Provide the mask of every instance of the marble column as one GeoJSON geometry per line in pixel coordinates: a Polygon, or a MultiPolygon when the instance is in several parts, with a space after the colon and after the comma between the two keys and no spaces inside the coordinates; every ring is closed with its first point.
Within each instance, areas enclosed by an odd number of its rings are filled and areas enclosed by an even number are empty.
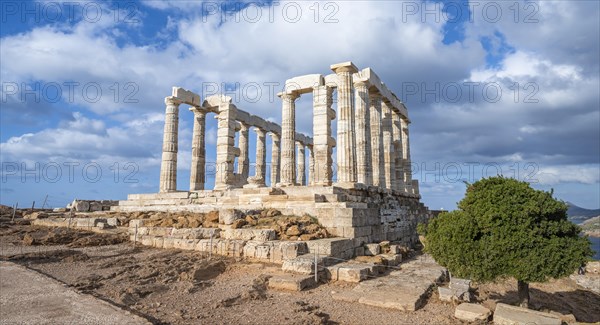
{"type": "Polygon", "coordinates": [[[295,174],[296,170],[295,147],[295,100],[300,96],[296,93],[289,94],[285,93],[280,93],[279,96],[283,99],[282,110],[282,117],[281,154],[281,163],[280,170],[281,168],[280,176],[281,180],[280,184],[283,186],[292,186],[295,184],[296,176],[295,174]]]}
{"type": "Polygon", "coordinates": [[[403,162],[404,182],[406,185],[406,192],[418,194],[418,189],[413,189],[412,173],[411,166],[410,148],[409,135],[409,131],[408,126],[410,122],[405,117],[401,117],[402,141],[402,145],[403,153],[402,151],[403,162]]]}
{"type": "Polygon", "coordinates": [[[240,176],[240,185],[248,184],[249,170],[249,126],[241,121],[240,123],[240,128],[238,146],[240,150],[240,155],[238,159],[238,165],[240,176]]]}
{"type": "Polygon", "coordinates": [[[354,112],[352,74],[358,71],[352,62],[343,63],[332,65],[331,68],[338,76],[337,94],[338,94],[337,113],[338,117],[337,126],[337,183],[356,183],[356,150],[354,132],[354,112]]]}
{"type": "Polygon", "coordinates": [[[310,185],[311,186],[315,184],[315,163],[314,146],[312,145],[308,145],[307,147],[309,151],[309,159],[308,157],[309,163],[309,168],[308,185],[310,185]]]}
{"type": "Polygon", "coordinates": [[[382,102],[382,118],[383,150],[384,166],[385,184],[385,188],[390,189],[394,189],[396,185],[395,174],[395,156],[393,144],[393,134],[392,117],[391,106],[383,100],[382,102]]]}
{"type": "Polygon", "coordinates": [[[235,147],[235,131],[237,123],[236,119],[236,108],[231,102],[231,98],[225,96],[224,101],[220,103],[218,109],[219,113],[217,116],[218,123],[217,136],[217,143],[216,147],[217,151],[216,158],[215,190],[226,190],[236,187],[236,180],[234,176],[234,162],[236,153],[240,152],[235,147]]]}
{"type": "Polygon", "coordinates": [[[297,167],[298,165],[297,176],[297,184],[301,186],[305,186],[306,184],[306,178],[305,157],[305,148],[304,144],[298,141],[297,140],[296,144],[298,152],[298,162],[297,167]]]}
{"type": "Polygon", "coordinates": [[[400,118],[400,114],[392,109],[392,117],[393,137],[394,157],[393,159],[394,163],[392,172],[394,173],[396,182],[394,189],[400,191],[404,191],[405,187],[405,184],[403,172],[403,151],[401,125],[400,118]]]}
{"type": "Polygon", "coordinates": [[[178,141],[178,125],[179,105],[182,103],[176,97],[166,97],[165,100],[166,107],[165,116],[165,121],[163,137],[162,158],[161,162],[160,181],[159,192],[171,192],[176,191],[177,165],[178,141]]]}
{"type": "Polygon", "coordinates": [[[356,150],[357,182],[367,185],[372,185],[371,158],[370,123],[370,116],[368,111],[369,107],[369,97],[367,85],[366,81],[359,81],[354,83],[355,91],[355,128],[356,150]]]}
{"type": "Polygon", "coordinates": [[[190,109],[194,114],[193,136],[192,143],[192,159],[190,175],[190,191],[204,190],[205,180],[205,152],[206,154],[205,143],[206,115],[207,111],[199,107],[191,107],[190,109]]]}
{"type": "Polygon", "coordinates": [[[271,187],[273,187],[280,182],[280,137],[278,134],[270,132],[270,136],[272,137],[272,146],[271,169],[271,187]]]}
{"type": "Polygon", "coordinates": [[[331,109],[333,88],[325,86],[318,86],[313,88],[313,146],[314,152],[312,153],[315,161],[314,174],[314,185],[327,186],[332,184],[332,162],[331,127],[331,120],[335,118],[335,111],[331,109]]]}
{"type": "Polygon", "coordinates": [[[262,187],[266,186],[265,184],[266,168],[266,131],[257,127],[253,127],[257,134],[256,151],[256,171],[254,177],[250,178],[250,183],[251,183],[258,187],[262,187]]]}
{"type": "Polygon", "coordinates": [[[378,91],[369,92],[369,102],[371,140],[371,162],[373,185],[381,187],[385,187],[385,180],[383,152],[384,153],[383,143],[381,107],[381,96],[378,91]]]}

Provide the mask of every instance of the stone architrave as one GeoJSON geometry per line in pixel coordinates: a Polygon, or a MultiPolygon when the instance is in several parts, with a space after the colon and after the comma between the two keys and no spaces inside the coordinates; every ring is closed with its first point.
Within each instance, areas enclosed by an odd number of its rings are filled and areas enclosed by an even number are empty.
{"type": "Polygon", "coordinates": [[[178,140],[179,104],[180,106],[181,101],[174,97],[166,97],[165,100],[166,107],[165,116],[165,121],[163,138],[162,156],[160,178],[160,192],[171,192],[176,191],[177,186],[176,182],[177,176],[177,164],[178,140]]]}
{"type": "Polygon", "coordinates": [[[385,187],[385,177],[384,168],[385,168],[383,156],[384,153],[383,142],[381,106],[381,96],[378,91],[369,91],[370,101],[369,99],[370,107],[369,111],[370,113],[370,121],[371,125],[370,129],[371,133],[371,162],[373,185],[381,187],[385,187]]]}
{"type": "Polygon", "coordinates": [[[315,162],[314,173],[314,185],[327,186],[332,184],[332,163],[331,126],[331,121],[335,116],[335,111],[331,110],[332,100],[332,88],[325,86],[313,87],[313,154],[315,162]]]}
{"type": "Polygon", "coordinates": [[[343,63],[335,64],[331,66],[331,70],[337,74],[338,78],[337,92],[338,96],[338,101],[337,106],[338,110],[337,131],[337,183],[356,183],[356,152],[354,132],[354,111],[352,74],[357,72],[358,70],[352,62],[345,62],[343,63]]]}
{"type": "Polygon", "coordinates": [[[190,175],[190,191],[195,191],[204,190],[205,182],[205,159],[206,152],[205,145],[206,111],[200,107],[191,107],[190,109],[194,114],[193,138],[192,141],[192,159],[190,175]]]}
{"type": "Polygon", "coordinates": [[[272,152],[271,163],[271,178],[270,176],[271,183],[271,187],[273,187],[280,182],[280,137],[278,134],[271,132],[270,135],[272,139],[272,147],[271,154],[272,152]]]}
{"type": "Polygon", "coordinates": [[[281,127],[282,131],[281,138],[281,149],[280,184],[283,186],[291,186],[295,185],[296,176],[295,139],[295,100],[300,96],[296,93],[292,92],[293,93],[281,93],[277,94],[283,99],[282,110],[282,123],[281,127]]]}

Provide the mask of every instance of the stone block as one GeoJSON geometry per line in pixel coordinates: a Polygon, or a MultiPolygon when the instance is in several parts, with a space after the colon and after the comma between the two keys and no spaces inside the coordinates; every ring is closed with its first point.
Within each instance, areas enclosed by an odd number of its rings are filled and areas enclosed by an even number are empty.
{"type": "Polygon", "coordinates": [[[365,254],[365,248],[361,246],[362,247],[356,247],[354,250],[354,255],[357,256],[364,256],[365,254]]]}
{"type": "Polygon", "coordinates": [[[268,286],[269,289],[283,290],[294,291],[302,291],[303,289],[311,287],[315,285],[314,276],[307,276],[285,275],[277,275],[273,276],[269,279],[268,286]]]}
{"type": "Polygon", "coordinates": [[[400,254],[382,254],[378,256],[381,256],[385,262],[386,265],[391,266],[397,266],[401,263],[402,259],[402,255],[400,254]]]}
{"type": "Polygon", "coordinates": [[[380,252],[380,248],[379,244],[371,243],[373,244],[368,244],[364,245],[365,251],[365,255],[368,256],[374,256],[379,254],[380,252]]]}
{"type": "Polygon", "coordinates": [[[137,225],[138,229],[139,227],[143,227],[144,221],[143,219],[134,219],[129,221],[129,227],[131,228],[135,228],[137,225]]]}
{"type": "Polygon", "coordinates": [[[243,218],[243,214],[241,211],[234,209],[220,209],[219,212],[219,223],[227,225],[232,225],[235,220],[243,218]]]}
{"type": "MultiPolygon", "coordinates": [[[[285,260],[283,263],[282,268],[283,271],[296,273],[303,274],[314,274],[315,264],[314,265],[315,259],[313,254],[307,254],[296,257],[298,258],[285,260]]],[[[323,266],[324,264],[323,258],[318,257],[316,262],[323,266]]]]}
{"type": "Polygon", "coordinates": [[[76,200],[71,203],[71,208],[79,212],[86,212],[90,210],[90,206],[89,202],[81,200],[76,200]]]}
{"type": "Polygon", "coordinates": [[[141,237],[141,241],[139,237],[138,238],[138,239],[142,245],[147,246],[153,246],[154,244],[154,236],[144,235],[142,236],[141,237]]]}
{"type": "Polygon", "coordinates": [[[102,205],[100,202],[93,201],[89,203],[89,211],[93,211],[91,212],[97,211],[101,211],[103,210],[102,205]]]}
{"type": "Polygon", "coordinates": [[[371,265],[361,264],[343,263],[327,267],[327,272],[330,279],[334,281],[342,281],[356,283],[363,281],[367,279],[371,270],[371,265]]]}
{"type": "Polygon", "coordinates": [[[487,308],[481,305],[469,303],[462,303],[455,308],[455,312],[454,317],[461,320],[471,322],[480,321],[484,321],[488,319],[492,312],[487,308]]]}
{"type": "Polygon", "coordinates": [[[501,303],[497,303],[493,318],[494,324],[501,325],[529,324],[558,325],[563,324],[560,318],[554,315],[529,309],[509,305],[501,303]]]}

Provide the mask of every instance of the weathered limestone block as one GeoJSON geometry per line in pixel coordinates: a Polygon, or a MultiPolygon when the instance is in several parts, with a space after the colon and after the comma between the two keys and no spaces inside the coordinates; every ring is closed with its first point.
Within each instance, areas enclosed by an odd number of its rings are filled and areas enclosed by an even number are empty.
{"type": "Polygon", "coordinates": [[[89,211],[93,212],[96,211],[101,211],[103,210],[102,203],[93,201],[89,203],[89,211]]]}
{"type": "MultiPolygon", "coordinates": [[[[282,270],[288,272],[303,274],[314,274],[315,264],[315,259],[313,254],[306,254],[297,257],[293,259],[289,259],[284,261],[282,266],[282,270]]],[[[323,258],[319,257],[318,256],[317,261],[320,265],[324,265],[323,258]]]]}
{"type": "Polygon", "coordinates": [[[75,200],[71,205],[71,208],[78,212],[85,212],[90,211],[90,205],[88,201],[79,200],[75,200]]]}
{"type": "Polygon", "coordinates": [[[225,229],[221,234],[221,238],[228,239],[244,240],[248,241],[250,240],[261,241],[265,241],[274,240],[278,237],[275,231],[271,229],[225,229]]]}
{"type": "Polygon", "coordinates": [[[219,212],[219,223],[227,225],[232,225],[235,220],[243,218],[243,214],[241,211],[234,209],[220,209],[219,212]]]}
{"type": "Polygon", "coordinates": [[[501,303],[497,303],[493,318],[494,324],[501,325],[531,324],[558,325],[563,324],[560,318],[554,315],[529,309],[509,305],[501,303]]]}
{"type": "Polygon", "coordinates": [[[487,308],[481,305],[469,303],[462,303],[455,308],[455,312],[454,316],[458,319],[470,322],[481,320],[487,320],[491,314],[491,311],[487,308]]]}
{"type": "Polygon", "coordinates": [[[333,281],[342,281],[356,283],[363,281],[367,279],[371,270],[371,266],[364,264],[341,263],[326,268],[328,274],[328,278],[333,281]]]}
{"type": "Polygon", "coordinates": [[[293,291],[302,291],[303,289],[311,287],[315,285],[314,277],[312,276],[283,275],[276,275],[269,278],[268,287],[270,289],[282,290],[293,291]]]}
{"type": "Polygon", "coordinates": [[[368,256],[374,256],[380,254],[380,248],[379,244],[366,244],[365,247],[365,255],[368,256]]]}

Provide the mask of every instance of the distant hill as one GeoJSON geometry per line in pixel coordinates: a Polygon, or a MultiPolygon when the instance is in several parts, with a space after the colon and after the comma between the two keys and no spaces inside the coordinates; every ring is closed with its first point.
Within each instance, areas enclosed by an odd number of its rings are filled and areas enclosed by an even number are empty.
{"type": "Polygon", "coordinates": [[[582,208],[570,202],[567,202],[568,207],[567,214],[569,220],[577,224],[581,224],[585,221],[594,217],[600,216],[600,209],[588,209],[582,208]]]}

